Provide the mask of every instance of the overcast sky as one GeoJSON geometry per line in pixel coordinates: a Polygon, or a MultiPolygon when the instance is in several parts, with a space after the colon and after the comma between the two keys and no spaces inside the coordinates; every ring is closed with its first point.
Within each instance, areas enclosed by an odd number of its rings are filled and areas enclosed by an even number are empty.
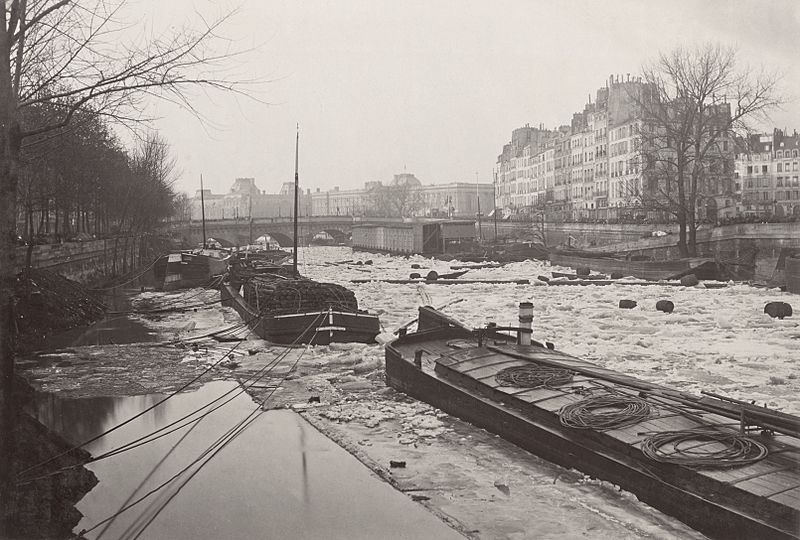
{"type": "MultiPolygon", "coordinates": [[[[270,105],[225,95],[197,96],[196,105],[215,125],[203,125],[187,112],[170,105],[157,105],[153,110],[160,118],[154,125],[171,145],[182,174],[177,189],[195,192],[202,172],[206,188],[226,193],[235,177],[255,177],[259,188],[275,193],[283,182],[293,179],[295,123],[300,123],[300,179],[304,188],[360,187],[368,180],[387,180],[406,169],[426,184],[456,181],[490,181],[498,152],[510,138],[511,130],[527,123],[552,127],[567,122],[612,74],[634,74],[659,51],[710,39],[739,47],[741,63],[763,64],[782,72],[785,95],[800,95],[800,1],[668,0],[565,1],[361,0],[244,0],[236,18],[223,31],[236,48],[258,48],[241,60],[240,73],[269,80],[256,94],[270,105]]],[[[129,6],[145,12],[144,21],[191,20],[199,12],[211,16],[225,7],[203,0],[142,0],[129,6]]],[[[793,100],[773,115],[774,126],[800,130],[800,102],[793,100]]]]}

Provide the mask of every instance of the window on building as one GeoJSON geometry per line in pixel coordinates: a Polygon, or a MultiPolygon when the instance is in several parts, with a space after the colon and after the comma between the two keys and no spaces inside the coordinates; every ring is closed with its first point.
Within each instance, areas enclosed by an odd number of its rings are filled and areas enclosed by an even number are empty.
{"type": "Polygon", "coordinates": [[[762,165],[762,173],[764,174],[768,173],[768,166],[766,165],[762,165]]]}
{"type": "Polygon", "coordinates": [[[776,187],[782,187],[783,185],[783,178],[781,177],[777,177],[776,183],[776,187]]]}
{"type": "Polygon", "coordinates": [[[792,170],[794,171],[798,171],[798,162],[793,162],[793,165],[792,170]]]}
{"type": "MultiPolygon", "coordinates": [[[[753,172],[753,167],[748,165],[747,168],[747,174],[752,174],[753,172]]],[[[779,171],[780,173],[780,168],[779,171]]]]}
{"type": "Polygon", "coordinates": [[[777,163],[777,172],[782,172],[782,163],[777,163]]]}
{"type": "Polygon", "coordinates": [[[769,200],[769,192],[763,192],[762,195],[762,199],[765,201],[769,200]]]}

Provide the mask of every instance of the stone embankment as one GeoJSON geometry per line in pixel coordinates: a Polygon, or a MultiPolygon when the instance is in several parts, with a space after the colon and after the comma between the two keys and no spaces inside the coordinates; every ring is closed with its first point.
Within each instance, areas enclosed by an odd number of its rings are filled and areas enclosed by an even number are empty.
{"type": "Polygon", "coordinates": [[[147,266],[158,256],[167,252],[173,248],[169,239],[150,235],[140,235],[87,241],[17,247],[15,267],[21,273],[27,265],[29,249],[31,268],[48,270],[81,283],[97,283],[147,266]]]}

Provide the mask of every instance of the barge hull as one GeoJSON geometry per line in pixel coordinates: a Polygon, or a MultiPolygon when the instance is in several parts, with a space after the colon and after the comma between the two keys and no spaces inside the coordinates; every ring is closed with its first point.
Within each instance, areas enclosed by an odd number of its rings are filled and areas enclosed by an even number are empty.
{"type": "Polygon", "coordinates": [[[309,343],[317,345],[325,345],[335,342],[350,342],[373,343],[380,330],[378,316],[362,313],[351,313],[336,311],[324,311],[283,315],[260,314],[245,302],[230,284],[223,284],[220,288],[222,305],[233,308],[248,325],[256,335],[271,342],[281,344],[309,343]]]}
{"type": "Polygon", "coordinates": [[[797,441],[790,436],[776,435],[760,440],[772,449],[766,459],[737,469],[709,470],[653,461],[644,456],[639,445],[654,430],[670,430],[694,418],[704,418],[711,422],[730,422],[716,413],[700,412],[689,405],[685,413],[673,414],[684,395],[580,360],[542,347],[523,347],[498,343],[478,346],[473,332],[456,321],[429,308],[420,308],[420,330],[402,337],[386,347],[386,381],[389,386],[493,433],[551,462],[615,484],[634,494],[642,501],[714,538],[800,539],[800,514],[797,500],[800,472],[797,441]],[[652,396],[659,409],[666,410],[627,428],[603,430],[569,428],[560,423],[558,411],[561,403],[576,402],[581,397],[554,389],[519,389],[495,386],[493,374],[506,366],[521,365],[532,360],[536,362],[567,365],[576,372],[574,385],[590,385],[601,379],[605,388],[627,388],[628,395],[652,396]]]}

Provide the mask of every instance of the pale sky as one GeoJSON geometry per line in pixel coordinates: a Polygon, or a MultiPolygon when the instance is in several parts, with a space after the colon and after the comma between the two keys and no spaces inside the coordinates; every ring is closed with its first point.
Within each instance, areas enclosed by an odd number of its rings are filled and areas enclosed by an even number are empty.
{"type": "MultiPolygon", "coordinates": [[[[206,187],[217,193],[226,193],[235,177],[255,177],[259,188],[276,193],[282,182],[293,180],[295,123],[300,123],[300,177],[303,188],[359,188],[368,180],[387,180],[406,169],[426,184],[459,181],[490,181],[497,156],[515,128],[527,123],[552,127],[566,123],[612,74],[636,74],[641,65],[660,51],[709,40],[738,46],[741,64],[764,65],[783,74],[783,94],[793,99],[772,114],[774,127],[800,130],[800,69],[800,0],[771,1],[675,0],[664,1],[398,0],[242,0],[239,13],[223,31],[236,48],[258,47],[236,65],[240,73],[266,80],[256,94],[270,105],[228,95],[197,96],[195,105],[217,125],[206,127],[187,112],[167,104],[154,105],[155,127],[170,143],[182,175],[176,188],[194,193],[202,173],[206,187]]],[[[127,9],[145,13],[145,25],[193,18],[197,12],[212,15],[229,6],[205,0],[137,0],[127,9]]]]}

